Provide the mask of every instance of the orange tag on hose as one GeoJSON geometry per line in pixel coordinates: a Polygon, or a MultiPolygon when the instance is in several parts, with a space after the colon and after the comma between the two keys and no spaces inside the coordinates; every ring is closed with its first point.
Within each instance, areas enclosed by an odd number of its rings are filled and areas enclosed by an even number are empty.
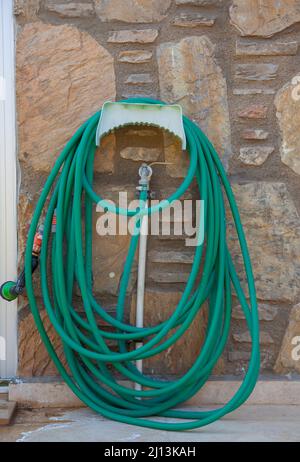
{"type": "Polygon", "coordinates": [[[33,245],[33,253],[37,255],[39,255],[41,250],[42,241],[43,237],[43,227],[39,227],[39,228],[35,235],[33,245]]]}

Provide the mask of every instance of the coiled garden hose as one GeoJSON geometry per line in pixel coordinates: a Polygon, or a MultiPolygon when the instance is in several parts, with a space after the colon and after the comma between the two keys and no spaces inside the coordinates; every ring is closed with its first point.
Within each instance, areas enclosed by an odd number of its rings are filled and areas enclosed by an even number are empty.
{"type": "MultiPolygon", "coordinates": [[[[199,128],[185,116],[184,124],[190,161],[188,172],[179,188],[170,197],[148,210],[149,215],[170,205],[172,201],[181,197],[195,178],[197,183],[200,197],[205,207],[204,216],[205,238],[203,244],[196,246],[191,272],[179,303],[169,319],[154,326],[138,328],[124,321],[124,303],[132,265],[139,240],[138,232],[132,236],[120,284],[116,317],[111,316],[93,295],[92,274],[92,209],[101,199],[93,189],[93,166],[96,147],[95,134],[100,111],[82,125],[67,144],[58,158],[46,182],[39,199],[30,225],[25,258],[26,288],[33,316],[42,339],[61,376],[79,399],[92,409],[107,418],[130,424],[164,430],[187,430],[207,425],[239,407],[251,394],[259,375],[259,328],[255,287],[247,246],[236,203],[223,167],[213,146],[199,128]],[[248,369],[238,390],[226,405],[217,409],[199,412],[176,409],[203,387],[225,347],[230,329],[233,290],[243,310],[252,341],[252,351],[248,369]],[[166,350],[184,334],[206,302],[208,303],[208,323],[204,342],[192,367],[181,377],[173,381],[156,380],[139,372],[135,365],[136,360],[148,358],[166,350]],[[240,245],[247,282],[247,298],[242,288],[226,242],[226,228],[225,207],[223,194],[227,197],[240,245]],[[43,303],[35,297],[32,275],[32,252],[34,237],[46,204],[43,237],[40,258],[40,277],[43,303]],[[40,314],[42,304],[62,341],[67,369],[58,357],[44,327],[40,314]],[[76,282],[79,286],[85,313],[84,318],[73,304],[73,290],[76,282]],[[118,382],[109,364],[124,378],[142,385],[143,390],[135,390],[118,382]],[[110,351],[107,340],[117,340],[118,351],[110,351]],[[99,319],[106,321],[113,329],[108,331],[99,327],[99,319]],[[138,349],[129,349],[128,341],[144,342],[138,349]],[[56,213],[56,232],[51,234],[51,225],[56,213]],[[201,279],[197,280],[201,265],[201,279]],[[84,227],[81,221],[84,210],[84,227]],[[154,416],[164,417],[157,420],[154,416]]],[[[137,231],[142,211],[117,208],[116,213],[136,217],[137,231]]],[[[154,100],[136,98],[125,100],[130,103],[163,104],[154,100]]]]}

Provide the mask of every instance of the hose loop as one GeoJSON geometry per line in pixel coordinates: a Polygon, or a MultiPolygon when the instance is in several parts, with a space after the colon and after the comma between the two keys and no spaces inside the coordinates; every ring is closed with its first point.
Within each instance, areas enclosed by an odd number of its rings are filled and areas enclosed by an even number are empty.
{"type": "MultiPolygon", "coordinates": [[[[29,231],[25,257],[25,275],[28,298],[36,325],[49,354],[62,377],[74,393],[90,408],[108,418],[129,424],[164,430],[186,430],[204,426],[231,412],[247,400],[257,382],[260,361],[259,344],[259,326],[255,288],[250,259],[238,209],[226,173],[212,144],[198,127],[185,116],[184,123],[190,162],[187,174],[178,189],[169,197],[152,207],[133,210],[114,208],[93,190],[93,166],[95,151],[95,132],[101,111],[98,112],[81,126],[67,144],[56,161],[38,200],[29,231]],[[138,328],[124,321],[124,304],[131,270],[139,239],[139,232],[132,235],[120,285],[116,317],[111,316],[94,296],[92,288],[92,207],[101,200],[106,210],[135,218],[137,226],[143,213],[153,214],[167,207],[182,196],[195,179],[200,197],[204,205],[204,243],[196,247],[191,271],[180,300],[169,319],[156,325],[138,328]],[[233,293],[237,297],[243,310],[252,341],[252,349],[248,369],[238,389],[227,404],[215,410],[194,412],[175,410],[204,386],[226,345],[230,332],[233,293]],[[140,373],[135,366],[135,361],[151,357],[168,349],[182,337],[204,305],[208,304],[208,323],[204,342],[192,367],[178,379],[170,381],[158,380],[140,373]],[[225,198],[229,205],[238,238],[246,276],[246,292],[242,287],[227,245],[226,231],[225,198]],[[40,260],[40,275],[42,294],[42,303],[35,295],[31,269],[31,259],[34,236],[45,208],[44,232],[40,260]],[[44,326],[40,313],[41,308],[46,309],[49,318],[62,342],[67,368],[58,357],[44,326]],[[135,390],[118,382],[109,365],[124,378],[141,384],[145,389],[135,390]],[[79,286],[84,310],[84,317],[74,306],[73,295],[75,283],[79,286]],[[111,324],[112,332],[99,327],[99,319],[111,324]],[[142,345],[133,351],[127,344],[137,339],[142,345]],[[109,340],[117,341],[118,351],[111,351],[109,340]],[[51,234],[52,217],[56,215],[56,232],[51,234]],[[167,417],[167,420],[155,420],[153,416],[167,417]],[[172,423],[170,418],[183,419],[172,423]],[[81,224],[84,212],[84,230],[81,224]]],[[[159,101],[146,99],[127,99],[127,102],[163,104],[159,101]]]]}

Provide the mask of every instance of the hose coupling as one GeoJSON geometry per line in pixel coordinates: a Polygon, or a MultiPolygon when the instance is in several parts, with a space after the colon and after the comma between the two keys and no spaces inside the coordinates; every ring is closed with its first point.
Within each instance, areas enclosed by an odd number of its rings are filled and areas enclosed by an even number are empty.
{"type": "Polygon", "coordinates": [[[153,172],[151,167],[145,163],[143,163],[139,169],[139,177],[140,175],[139,185],[137,188],[137,190],[141,191],[142,190],[146,190],[148,191],[149,189],[151,177],[153,172]]]}
{"type": "MultiPolygon", "coordinates": [[[[0,288],[0,296],[5,300],[10,302],[16,299],[20,295],[24,292],[25,286],[25,269],[23,269],[21,273],[18,277],[16,282],[12,281],[7,281],[2,284],[0,288]]],[[[37,234],[35,234],[32,252],[31,265],[31,269],[32,275],[38,266],[39,262],[39,256],[41,249],[42,242],[43,236],[43,231],[44,229],[42,225],[38,229],[37,234]]]]}

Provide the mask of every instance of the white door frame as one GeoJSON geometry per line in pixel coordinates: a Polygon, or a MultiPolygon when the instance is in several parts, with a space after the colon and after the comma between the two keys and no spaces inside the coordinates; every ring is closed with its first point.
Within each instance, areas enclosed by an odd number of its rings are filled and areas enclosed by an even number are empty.
{"type": "MultiPolygon", "coordinates": [[[[0,284],[7,280],[15,280],[17,273],[17,171],[16,148],[16,114],[15,91],[15,33],[13,9],[13,0],[0,0],[0,284]]],[[[16,375],[17,367],[17,302],[6,302],[0,297],[0,378],[9,378],[16,375]]]]}

